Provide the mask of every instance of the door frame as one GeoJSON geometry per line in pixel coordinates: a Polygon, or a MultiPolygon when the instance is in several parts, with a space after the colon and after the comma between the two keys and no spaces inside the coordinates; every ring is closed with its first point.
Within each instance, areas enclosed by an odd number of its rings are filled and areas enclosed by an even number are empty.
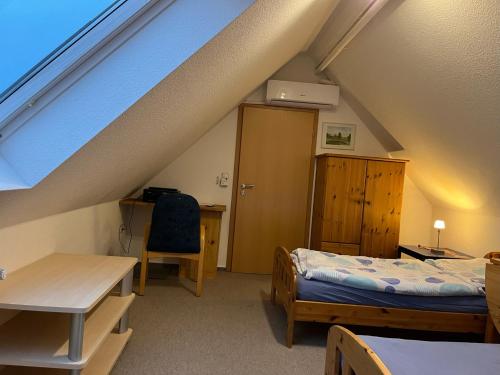
{"type": "Polygon", "coordinates": [[[311,155],[309,179],[308,189],[307,206],[305,233],[305,246],[309,243],[311,219],[311,208],[313,196],[314,171],[318,129],[318,125],[319,109],[299,108],[261,104],[241,103],[238,108],[238,115],[235,154],[233,175],[232,192],[230,215],[229,232],[226,263],[226,270],[232,272],[232,267],[234,236],[236,212],[237,207],[239,170],[242,137],[243,113],[245,108],[261,108],[282,110],[306,112],[314,113],[313,134],[313,140],[311,148],[311,155]]]}

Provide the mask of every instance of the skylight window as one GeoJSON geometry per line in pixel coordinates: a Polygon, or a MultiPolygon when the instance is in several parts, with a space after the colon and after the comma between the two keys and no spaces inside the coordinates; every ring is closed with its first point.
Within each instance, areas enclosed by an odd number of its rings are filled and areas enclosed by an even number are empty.
{"type": "Polygon", "coordinates": [[[0,0],[0,93],[8,91],[0,105],[0,190],[28,189],[39,183],[98,134],[117,119],[250,6],[255,0],[185,0],[177,2],[173,0],[0,0]]]}
{"type": "Polygon", "coordinates": [[[3,57],[0,61],[0,103],[4,101],[13,93],[59,56],[126,0],[74,0],[70,1],[52,0],[22,0],[1,0],[0,5],[0,47],[3,57]]]}
{"type": "Polygon", "coordinates": [[[85,74],[80,68],[97,54],[118,35],[137,19],[158,4],[157,9],[167,7],[176,0],[5,0],[0,1],[0,144],[17,130],[24,120],[19,120],[20,117],[31,116],[73,84],[66,77],[73,76],[73,82],[77,81],[79,76],[85,74]],[[79,74],[70,74],[77,70],[79,74]]]}

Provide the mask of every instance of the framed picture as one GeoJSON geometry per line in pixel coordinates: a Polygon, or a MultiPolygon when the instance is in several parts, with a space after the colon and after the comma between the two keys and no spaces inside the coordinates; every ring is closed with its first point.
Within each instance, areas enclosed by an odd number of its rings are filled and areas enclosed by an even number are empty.
{"type": "Polygon", "coordinates": [[[354,150],[356,130],[356,124],[350,124],[332,123],[324,122],[323,125],[322,142],[321,147],[326,148],[343,149],[354,150]]]}

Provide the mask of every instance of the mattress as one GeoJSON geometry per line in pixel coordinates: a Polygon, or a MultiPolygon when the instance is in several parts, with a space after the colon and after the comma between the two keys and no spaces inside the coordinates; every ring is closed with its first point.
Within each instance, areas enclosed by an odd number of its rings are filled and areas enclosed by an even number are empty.
{"type": "Polygon", "coordinates": [[[342,285],[317,280],[307,279],[297,273],[297,299],[320,302],[338,303],[400,308],[416,309],[438,311],[472,313],[478,313],[483,314],[487,312],[487,305],[485,296],[449,296],[445,297],[435,296],[425,296],[405,295],[360,289],[342,285]]]}
{"type": "Polygon", "coordinates": [[[500,344],[445,342],[432,342],[365,336],[360,336],[381,359],[393,375],[416,375],[429,374],[452,375],[500,375],[500,344]]]}

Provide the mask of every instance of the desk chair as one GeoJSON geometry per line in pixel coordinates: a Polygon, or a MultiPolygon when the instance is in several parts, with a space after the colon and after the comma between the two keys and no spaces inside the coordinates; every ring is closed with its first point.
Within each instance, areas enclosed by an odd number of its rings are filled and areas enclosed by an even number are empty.
{"type": "Polygon", "coordinates": [[[151,224],[146,224],[142,253],[139,291],[139,295],[144,295],[149,259],[158,258],[174,258],[193,261],[197,262],[196,296],[200,297],[202,290],[205,246],[205,226],[200,225],[200,208],[198,202],[193,197],[183,194],[163,194],[154,205],[151,224]]]}

